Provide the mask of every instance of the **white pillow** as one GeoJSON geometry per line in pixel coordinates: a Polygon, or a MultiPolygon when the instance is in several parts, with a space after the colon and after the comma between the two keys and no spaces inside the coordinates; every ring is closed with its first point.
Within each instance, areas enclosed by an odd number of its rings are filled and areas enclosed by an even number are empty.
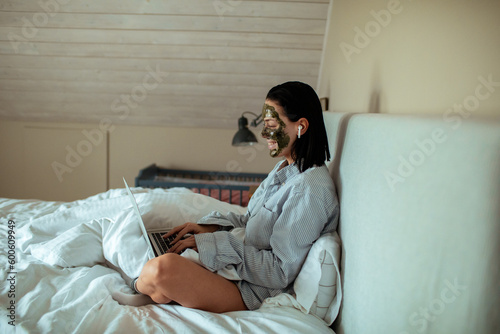
{"type": "Polygon", "coordinates": [[[307,257],[305,262],[294,283],[295,297],[297,301],[306,312],[314,314],[325,321],[329,326],[333,323],[339,312],[342,295],[339,266],[341,250],[341,242],[337,232],[322,235],[313,245],[307,257]]]}

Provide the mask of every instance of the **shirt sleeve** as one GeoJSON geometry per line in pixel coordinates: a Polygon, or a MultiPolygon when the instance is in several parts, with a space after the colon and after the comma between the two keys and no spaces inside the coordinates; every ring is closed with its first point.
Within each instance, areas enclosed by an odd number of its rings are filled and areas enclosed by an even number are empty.
{"type": "Polygon", "coordinates": [[[233,213],[235,212],[229,212],[225,215],[217,211],[213,211],[213,212],[200,219],[197,223],[201,225],[208,225],[213,224],[222,226],[231,229],[237,227],[245,227],[248,221],[249,215],[248,213],[244,215],[233,213]]]}
{"type": "MultiPolygon", "coordinates": [[[[219,232],[195,235],[201,262],[210,270],[215,271],[221,269],[230,264],[234,265],[240,277],[250,283],[275,289],[283,289],[290,285],[297,275],[312,244],[320,235],[325,225],[330,218],[322,200],[310,194],[306,195],[300,192],[293,194],[287,199],[280,212],[271,212],[272,216],[276,219],[271,232],[269,249],[261,249],[246,244],[228,232],[219,232]]],[[[269,238],[264,231],[263,238],[269,238]]],[[[264,206],[261,210],[267,210],[264,206]]],[[[256,218],[262,217],[256,214],[256,218]]]]}

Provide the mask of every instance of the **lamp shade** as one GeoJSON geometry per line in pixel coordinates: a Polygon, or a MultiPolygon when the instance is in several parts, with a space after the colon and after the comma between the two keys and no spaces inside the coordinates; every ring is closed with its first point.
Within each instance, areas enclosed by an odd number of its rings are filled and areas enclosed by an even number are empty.
{"type": "Polygon", "coordinates": [[[245,146],[252,145],[257,143],[257,140],[254,134],[249,130],[248,125],[248,121],[246,117],[243,116],[239,118],[238,123],[239,130],[237,132],[234,136],[232,141],[232,145],[235,146],[245,146]]]}

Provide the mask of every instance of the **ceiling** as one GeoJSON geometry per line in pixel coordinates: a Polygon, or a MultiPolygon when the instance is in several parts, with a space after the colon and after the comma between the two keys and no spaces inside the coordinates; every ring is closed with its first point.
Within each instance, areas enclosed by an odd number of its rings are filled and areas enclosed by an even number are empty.
{"type": "Polygon", "coordinates": [[[175,1],[157,0],[93,0],[89,1],[51,0],[37,1],[1,0],[0,5],[0,119],[57,122],[97,122],[110,120],[114,123],[219,128],[235,128],[242,112],[247,110],[259,113],[267,91],[274,85],[291,80],[305,81],[315,88],[317,83],[329,4],[329,0],[306,1],[190,0],[175,1]]]}

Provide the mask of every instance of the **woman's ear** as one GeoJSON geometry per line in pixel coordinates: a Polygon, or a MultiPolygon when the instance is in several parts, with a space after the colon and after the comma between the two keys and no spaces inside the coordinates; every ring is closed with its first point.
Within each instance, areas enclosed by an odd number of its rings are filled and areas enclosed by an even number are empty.
{"type": "Polygon", "coordinates": [[[303,135],[305,134],[308,129],[309,123],[307,119],[305,118],[301,118],[296,122],[297,136],[299,138],[303,135]]]}

